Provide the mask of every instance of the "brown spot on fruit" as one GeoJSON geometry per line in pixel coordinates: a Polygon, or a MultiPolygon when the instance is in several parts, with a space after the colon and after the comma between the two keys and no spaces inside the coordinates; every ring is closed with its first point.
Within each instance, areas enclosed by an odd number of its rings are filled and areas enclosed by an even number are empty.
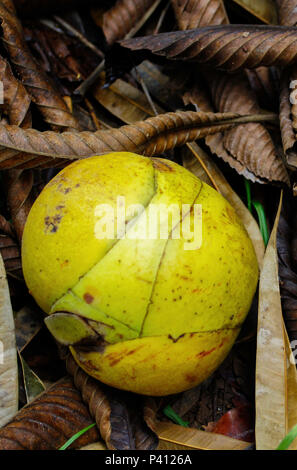
{"type": "Polygon", "coordinates": [[[186,380],[190,383],[195,383],[197,379],[195,376],[188,374],[185,375],[186,380]]]}
{"type": "Polygon", "coordinates": [[[85,301],[87,304],[91,304],[93,302],[94,298],[91,294],[87,293],[85,293],[83,297],[85,301]]]}
{"type": "Polygon", "coordinates": [[[152,158],[153,165],[155,169],[159,170],[161,172],[174,172],[174,169],[164,161],[160,159],[156,158],[152,158]]]}
{"type": "Polygon", "coordinates": [[[203,351],[196,355],[196,357],[201,358],[202,358],[210,354],[216,350],[216,347],[213,348],[207,351],[203,351]]]}
{"type": "Polygon", "coordinates": [[[59,225],[62,219],[62,215],[61,214],[57,214],[53,216],[46,216],[44,220],[45,226],[45,233],[50,232],[50,233],[54,233],[58,231],[59,225]]]}

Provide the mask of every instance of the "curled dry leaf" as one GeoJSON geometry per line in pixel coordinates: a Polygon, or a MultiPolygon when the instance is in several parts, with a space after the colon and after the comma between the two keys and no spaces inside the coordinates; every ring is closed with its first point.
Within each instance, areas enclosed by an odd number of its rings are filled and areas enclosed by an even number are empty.
{"type": "MultiPolygon", "coordinates": [[[[0,446],[2,450],[57,450],[69,439],[79,431],[88,426],[93,422],[87,408],[82,402],[80,393],[75,387],[71,378],[68,377],[59,381],[38,397],[33,402],[21,409],[14,419],[4,426],[0,431],[0,446]]],[[[98,441],[99,435],[96,427],[93,427],[79,438],[72,444],[72,449],[81,447],[92,442],[98,441]]]]}
{"type": "Polygon", "coordinates": [[[23,37],[22,27],[17,17],[12,0],[0,0],[0,13],[1,25],[3,32],[3,41],[9,53],[11,62],[21,78],[24,85],[41,112],[46,122],[51,126],[55,128],[62,129],[68,128],[73,129],[78,129],[79,125],[68,109],[63,99],[51,84],[47,76],[45,76],[38,65],[33,58],[29,49],[23,37]]]}
{"type": "Polygon", "coordinates": [[[103,31],[108,43],[111,44],[116,41],[123,38],[134,29],[136,24],[139,22],[154,3],[160,3],[155,0],[117,0],[115,5],[103,15],[103,31]]]}
{"type": "Polygon", "coordinates": [[[297,63],[297,52],[296,48],[297,34],[296,28],[292,27],[253,25],[222,25],[218,26],[211,26],[194,30],[161,33],[157,35],[133,38],[120,41],[122,58],[125,52],[136,61],[141,61],[152,54],[172,60],[181,60],[200,63],[229,72],[233,72],[245,68],[256,68],[260,66],[287,66],[297,63]]]}
{"type": "MultiPolygon", "coordinates": [[[[262,180],[275,181],[279,181],[289,183],[289,178],[284,164],[281,155],[278,155],[276,148],[269,133],[262,124],[252,123],[245,126],[240,126],[225,133],[221,144],[230,157],[236,160],[251,173],[262,180]]],[[[216,108],[219,112],[237,112],[243,114],[260,113],[261,111],[256,99],[249,85],[247,78],[243,74],[228,76],[217,71],[214,75],[210,73],[210,87],[214,104],[216,108]]],[[[214,144],[215,139],[210,139],[210,143],[214,144]]]]}
{"type": "MultiPolygon", "coordinates": [[[[117,151],[128,151],[149,156],[156,155],[173,148],[209,135],[229,129],[238,124],[253,122],[275,121],[275,114],[242,116],[231,113],[198,113],[189,111],[185,112],[167,113],[130,125],[105,131],[98,131],[94,133],[86,132],[65,132],[61,134],[49,131],[43,133],[33,129],[22,129],[16,126],[0,125],[0,145],[5,148],[20,152],[16,165],[21,168],[33,159],[34,155],[40,157],[32,165],[41,166],[51,166],[51,161],[48,157],[56,159],[77,159],[117,151]]],[[[15,157],[0,157],[0,169],[9,165],[13,168],[16,164],[15,157]]]]}
{"type": "Polygon", "coordinates": [[[172,4],[178,23],[179,29],[184,30],[188,30],[210,25],[213,24],[227,24],[228,20],[223,1],[221,0],[172,0],[172,4]]]}
{"type": "Polygon", "coordinates": [[[135,395],[124,393],[119,393],[95,380],[86,374],[75,362],[73,358],[69,355],[66,362],[68,372],[73,376],[75,385],[81,393],[83,400],[89,407],[90,412],[97,424],[101,436],[109,449],[125,450],[134,449],[138,449],[147,450],[156,448],[158,442],[154,433],[145,423],[141,416],[142,410],[140,405],[142,402],[142,398],[135,395]]]}
{"type": "Polygon", "coordinates": [[[16,412],[18,408],[18,375],[17,358],[15,340],[13,315],[8,287],[6,277],[4,265],[0,253],[0,427],[6,424],[16,412]]]}
{"type": "MultiPolygon", "coordinates": [[[[276,181],[288,183],[289,179],[286,169],[281,158],[277,153],[273,142],[268,132],[262,124],[258,123],[252,123],[244,126],[238,126],[232,130],[222,133],[207,136],[205,140],[208,146],[213,153],[220,157],[239,173],[254,182],[276,181]]],[[[261,112],[256,100],[250,88],[244,75],[237,76],[237,75],[226,76],[218,72],[213,74],[209,73],[208,77],[214,105],[225,112],[228,108],[231,112],[261,112]]],[[[183,98],[185,102],[189,101],[203,111],[212,111],[212,104],[205,94],[200,84],[196,83],[194,88],[183,98]]]]}

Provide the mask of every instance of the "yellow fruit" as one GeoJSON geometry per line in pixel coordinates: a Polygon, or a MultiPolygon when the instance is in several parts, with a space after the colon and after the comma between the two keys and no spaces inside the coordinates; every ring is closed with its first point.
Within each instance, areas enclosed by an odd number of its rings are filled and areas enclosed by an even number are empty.
{"type": "Polygon", "coordinates": [[[211,374],[227,355],[237,336],[251,304],[258,280],[258,267],[252,243],[234,210],[222,196],[182,167],[167,160],[148,158],[129,153],[112,153],[75,162],[64,169],[46,186],[32,207],[24,231],[22,251],[24,276],[31,293],[43,310],[47,313],[46,324],[58,341],[69,346],[75,359],[84,370],[108,385],[143,394],[162,395],[177,393],[195,386],[211,374]],[[174,216],[169,221],[165,237],[139,237],[153,207],[170,207],[178,208],[178,225],[174,216]],[[120,238],[116,235],[117,223],[112,226],[112,237],[98,238],[98,223],[102,230],[102,215],[98,209],[102,203],[120,211],[114,211],[115,221],[120,224],[123,200],[127,209],[132,204],[139,204],[138,210],[127,210],[124,221],[128,236],[120,238]],[[194,206],[202,204],[202,246],[196,249],[188,249],[197,236],[182,231],[187,222],[190,230],[195,229],[194,206]],[[182,228],[180,238],[177,227],[182,228]]]}

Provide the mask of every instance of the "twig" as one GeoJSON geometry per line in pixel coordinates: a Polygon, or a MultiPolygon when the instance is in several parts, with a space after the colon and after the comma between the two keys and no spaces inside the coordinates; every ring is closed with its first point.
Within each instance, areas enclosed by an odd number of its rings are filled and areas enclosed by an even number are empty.
{"type": "Polygon", "coordinates": [[[102,60],[102,61],[91,74],[87,79],[82,82],[82,83],[74,92],[75,95],[79,95],[84,96],[88,90],[95,82],[103,70],[105,66],[105,60],[102,60]]]}
{"type": "Polygon", "coordinates": [[[90,49],[95,53],[102,59],[104,58],[104,54],[92,43],[82,34],[75,28],[69,23],[67,22],[63,19],[58,16],[54,15],[54,17],[55,21],[59,24],[66,30],[72,34],[78,39],[80,40],[80,42],[90,49]]]}

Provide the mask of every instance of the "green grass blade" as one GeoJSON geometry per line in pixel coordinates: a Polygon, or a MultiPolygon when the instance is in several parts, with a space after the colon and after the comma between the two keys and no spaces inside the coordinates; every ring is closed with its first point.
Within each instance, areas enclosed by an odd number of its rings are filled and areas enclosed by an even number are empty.
{"type": "Polygon", "coordinates": [[[97,425],[94,423],[90,425],[83,429],[78,432],[73,436],[64,444],[58,449],[61,450],[65,450],[76,440],[82,435],[87,432],[87,431],[97,425]]]}
{"type": "Polygon", "coordinates": [[[251,190],[251,186],[250,181],[245,178],[244,180],[245,184],[246,193],[247,203],[248,210],[252,213],[252,203],[251,190]]]}
{"type": "Polygon", "coordinates": [[[296,439],[297,435],[297,425],[295,425],[287,435],[281,442],[279,445],[276,450],[287,450],[294,440],[296,439]]]}
{"type": "Polygon", "coordinates": [[[269,232],[267,224],[267,220],[266,218],[265,211],[262,204],[260,202],[256,201],[252,201],[252,203],[257,213],[259,222],[260,230],[266,247],[268,245],[269,239],[269,232]]]}
{"type": "Polygon", "coordinates": [[[182,426],[187,427],[189,426],[189,423],[182,420],[182,418],[176,413],[175,412],[170,405],[168,405],[163,409],[163,413],[170,419],[175,423],[182,426]]]}

